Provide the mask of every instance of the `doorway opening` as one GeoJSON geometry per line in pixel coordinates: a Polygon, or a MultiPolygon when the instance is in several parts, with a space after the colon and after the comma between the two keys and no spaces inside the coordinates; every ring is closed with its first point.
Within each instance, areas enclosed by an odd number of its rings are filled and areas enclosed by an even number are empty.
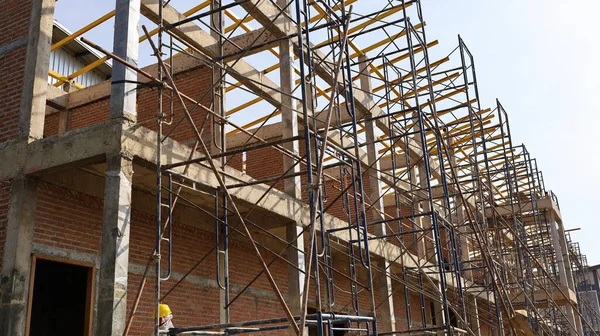
{"type": "Polygon", "coordinates": [[[28,324],[29,336],[44,336],[57,335],[70,336],[91,334],[91,308],[93,288],[94,267],[53,260],[43,259],[35,256],[32,265],[32,280],[30,298],[30,311],[28,324]]]}

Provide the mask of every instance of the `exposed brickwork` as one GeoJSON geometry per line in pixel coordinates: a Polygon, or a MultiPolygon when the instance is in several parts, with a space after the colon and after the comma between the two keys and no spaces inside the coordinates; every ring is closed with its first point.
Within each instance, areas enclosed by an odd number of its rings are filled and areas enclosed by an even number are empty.
{"type": "Polygon", "coordinates": [[[44,133],[44,137],[58,134],[59,118],[59,113],[54,113],[56,114],[49,115],[45,117],[44,133]]]}
{"type": "Polygon", "coordinates": [[[26,45],[16,48],[0,56],[0,72],[5,78],[9,78],[12,80],[4,80],[0,82],[0,142],[6,141],[16,138],[18,131],[23,80],[25,65],[26,45]]]}
{"type": "MultiPolygon", "coordinates": [[[[201,100],[202,106],[211,107],[211,95],[206,93],[211,89],[211,73],[204,67],[203,67],[175,75],[175,81],[179,90],[196,101],[201,100]]],[[[110,102],[109,97],[71,110],[69,116],[67,130],[79,129],[108,120],[110,102]]],[[[139,88],[137,106],[138,122],[143,126],[153,130],[157,129],[156,121],[157,113],[157,91],[147,88],[139,88]]],[[[164,132],[166,133],[175,128],[171,136],[175,140],[186,143],[192,142],[196,139],[194,130],[187,120],[183,120],[180,124],[176,125],[185,115],[178,101],[174,97],[174,121],[172,126],[164,125],[164,132]]],[[[194,107],[193,103],[185,101],[195,123],[202,134],[210,134],[210,123],[204,121],[207,114],[201,107],[194,107]],[[203,123],[207,126],[202,129],[203,123]]],[[[45,136],[57,134],[58,128],[58,114],[47,116],[45,122],[45,136]]],[[[169,110],[170,102],[169,96],[164,97],[164,109],[165,113],[169,110]]]]}
{"type": "MultiPolygon", "coordinates": [[[[100,251],[102,220],[102,200],[97,198],[44,182],[40,182],[33,243],[97,255],[100,251]]],[[[218,323],[218,291],[215,287],[216,266],[214,257],[210,255],[192,275],[196,279],[203,279],[204,285],[186,281],[165,300],[176,313],[178,325],[197,325],[218,323]]],[[[214,243],[214,234],[175,221],[173,260],[173,271],[178,274],[186,273],[202,256],[209,252],[214,243]]],[[[154,215],[135,210],[136,202],[152,201],[152,197],[136,192],[132,214],[130,264],[144,266],[154,247],[154,215]]],[[[250,281],[261,269],[248,244],[238,241],[232,241],[230,245],[230,259],[232,263],[230,270],[233,295],[250,281]]],[[[282,317],[280,308],[271,293],[268,297],[247,291],[231,308],[232,319],[248,319],[282,317]]],[[[150,277],[137,314],[131,335],[146,335],[150,333],[153,296],[153,281],[150,277]]],[[[283,293],[287,293],[287,265],[282,261],[277,261],[270,267],[283,293]]],[[[130,271],[128,301],[132,304],[141,276],[130,271]]],[[[257,291],[271,292],[271,286],[263,275],[250,289],[257,291]]],[[[9,197],[1,193],[0,201],[0,228],[4,228],[3,201],[9,197]]],[[[173,279],[162,284],[167,290],[177,281],[173,279]]]]}
{"type": "Polygon", "coordinates": [[[13,139],[17,136],[24,75],[26,57],[27,39],[32,5],[32,1],[24,1],[10,0],[2,2],[2,9],[0,12],[0,45],[0,50],[6,47],[5,53],[0,53],[0,74],[5,78],[10,78],[10,80],[4,80],[0,82],[0,142],[13,139]]]}
{"type": "MultiPolygon", "coordinates": [[[[34,243],[98,255],[100,250],[103,200],[40,181],[34,243]]],[[[177,325],[202,325],[218,323],[218,291],[215,287],[216,266],[214,257],[210,256],[192,275],[192,280],[185,282],[165,300],[175,310],[177,325]]],[[[151,201],[151,196],[135,191],[131,230],[130,263],[138,266],[138,271],[129,273],[129,286],[128,305],[132,304],[141,278],[139,268],[145,265],[154,246],[154,215],[137,210],[136,203],[151,201]]],[[[173,272],[178,275],[188,271],[200,257],[209,252],[214,243],[214,235],[206,231],[175,221],[173,272]]],[[[264,274],[231,308],[231,316],[234,321],[279,317],[283,317],[280,307],[264,274]]],[[[232,240],[230,246],[232,297],[256,275],[260,272],[261,268],[248,243],[232,240]]],[[[131,335],[145,335],[150,334],[154,283],[150,276],[135,319],[131,335]]],[[[352,313],[351,282],[340,274],[334,274],[336,286],[333,290],[337,312],[352,313]]],[[[277,260],[270,268],[282,292],[287,294],[287,264],[277,260]]],[[[394,296],[396,315],[399,319],[405,319],[404,300],[402,292],[397,290],[394,296]]],[[[363,290],[359,296],[361,310],[370,310],[370,294],[363,290]]],[[[334,262],[342,272],[348,272],[347,261],[343,258],[334,262]]],[[[169,288],[179,279],[175,277],[162,285],[165,290],[169,288]]],[[[321,275],[322,296],[325,300],[326,279],[321,275]]],[[[411,307],[418,307],[418,297],[411,297],[411,307]]],[[[0,212],[7,196],[0,195],[0,212]]],[[[414,323],[420,321],[420,315],[412,315],[414,323]]],[[[376,292],[376,304],[381,301],[376,292]]],[[[265,253],[267,261],[273,257],[265,253]]],[[[398,326],[404,326],[400,320],[398,326]]],[[[273,332],[267,334],[278,335],[273,332]]]]}
{"type": "Polygon", "coordinates": [[[76,192],[46,183],[40,182],[38,188],[38,198],[36,214],[36,221],[34,231],[34,243],[60,248],[68,249],[93,254],[99,254],[100,249],[103,205],[101,200],[76,192]]]}
{"type": "Polygon", "coordinates": [[[67,126],[67,130],[78,129],[105,121],[109,120],[109,99],[104,99],[88,105],[75,109],[71,110],[68,120],[67,126]]]}

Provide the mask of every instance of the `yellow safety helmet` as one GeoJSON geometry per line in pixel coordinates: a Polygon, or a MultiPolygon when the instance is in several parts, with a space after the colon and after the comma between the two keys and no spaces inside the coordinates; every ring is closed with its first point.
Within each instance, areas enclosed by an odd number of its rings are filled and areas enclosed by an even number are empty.
{"type": "MultiPolygon", "coordinates": [[[[164,317],[172,314],[172,312],[170,308],[167,304],[159,304],[158,308],[159,312],[159,317],[162,318],[164,317]]],[[[153,313],[152,318],[155,318],[155,313],[153,313]]]]}

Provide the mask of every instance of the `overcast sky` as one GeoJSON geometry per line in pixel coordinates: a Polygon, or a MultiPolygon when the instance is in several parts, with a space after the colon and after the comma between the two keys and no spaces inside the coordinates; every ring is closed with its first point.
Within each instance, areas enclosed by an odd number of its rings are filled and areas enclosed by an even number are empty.
{"type": "MultiPolygon", "coordinates": [[[[439,39],[440,45],[435,48],[448,52],[456,46],[459,33],[474,55],[483,107],[494,107],[495,99],[499,99],[509,114],[514,144],[524,143],[532,155],[538,159],[538,164],[544,175],[546,186],[558,195],[564,224],[568,228],[582,228],[571,235],[579,242],[591,265],[600,263],[600,229],[598,223],[596,192],[600,191],[600,144],[596,138],[600,133],[600,102],[597,97],[600,92],[599,46],[600,22],[597,16],[600,11],[600,2],[591,0],[581,0],[568,2],[553,0],[507,0],[503,1],[461,0],[422,0],[428,40],[439,39]]],[[[56,19],[72,31],[75,31],[114,8],[114,1],[87,1],[61,0],[57,2],[56,19]]],[[[106,47],[110,47],[112,35],[100,27],[85,36],[106,47]]],[[[170,3],[185,10],[193,5],[191,0],[174,0],[170,3]]],[[[361,0],[368,2],[385,2],[382,0],[361,0]]],[[[104,27],[113,26],[109,21],[104,27]]]]}

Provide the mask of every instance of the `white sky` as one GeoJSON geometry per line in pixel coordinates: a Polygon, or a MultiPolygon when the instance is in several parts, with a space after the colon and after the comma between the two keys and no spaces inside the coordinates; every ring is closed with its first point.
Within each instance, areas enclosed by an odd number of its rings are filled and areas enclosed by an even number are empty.
{"type": "MultiPolygon", "coordinates": [[[[597,15],[600,11],[600,3],[592,0],[581,0],[569,2],[553,0],[507,0],[503,1],[479,0],[422,0],[428,40],[439,39],[440,45],[434,48],[445,55],[457,45],[457,33],[462,36],[474,56],[483,107],[493,107],[498,97],[509,114],[514,144],[525,144],[544,174],[546,186],[558,195],[564,224],[568,228],[583,228],[571,235],[579,242],[591,265],[600,263],[600,230],[596,212],[596,192],[600,190],[600,142],[594,138],[600,134],[600,102],[597,97],[600,92],[599,44],[600,22],[597,15]]],[[[56,19],[73,32],[114,8],[114,1],[89,1],[59,0],[57,4],[56,19]]],[[[106,31],[112,27],[110,22],[85,35],[110,50],[112,33],[106,31]]],[[[174,0],[170,3],[180,10],[192,7],[195,2],[190,0],[174,0]]],[[[380,3],[382,8],[385,0],[361,0],[368,3],[380,3]]],[[[142,49],[140,54],[143,59],[149,52],[142,49]]]]}

